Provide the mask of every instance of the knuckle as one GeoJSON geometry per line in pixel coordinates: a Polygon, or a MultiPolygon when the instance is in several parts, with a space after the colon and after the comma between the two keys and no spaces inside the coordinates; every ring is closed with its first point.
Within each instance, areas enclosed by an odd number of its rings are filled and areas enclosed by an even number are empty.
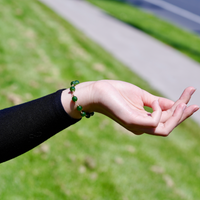
{"type": "Polygon", "coordinates": [[[163,138],[164,137],[170,136],[168,135],[172,132],[168,130],[164,130],[162,134],[163,138]]]}
{"type": "Polygon", "coordinates": [[[161,135],[163,136],[161,137],[166,137],[170,134],[167,133],[165,133],[161,135]]]}
{"type": "Polygon", "coordinates": [[[134,132],[134,134],[138,136],[143,134],[143,132],[134,132]]]}
{"type": "Polygon", "coordinates": [[[155,128],[158,126],[158,121],[154,119],[153,119],[149,125],[150,127],[155,128]]]}

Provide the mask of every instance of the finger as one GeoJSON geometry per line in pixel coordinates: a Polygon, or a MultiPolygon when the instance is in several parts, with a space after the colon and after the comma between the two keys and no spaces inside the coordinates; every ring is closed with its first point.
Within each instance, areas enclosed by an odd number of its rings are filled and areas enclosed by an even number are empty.
{"type": "Polygon", "coordinates": [[[162,110],[167,110],[171,108],[174,104],[175,102],[166,98],[155,96],[145,91],[143,91],[143,94],[142,99],[145,107],[146,106],[151,107],[153,102],[156,100],[159,100],[159,104],[162,110]]]}
{"type": "Polygon", "coordinates": [[[151,115],[154,123],[153,126],[155,127],[159,124],[161,117],[162,113],[162,109],[160,108],[159,101],[157,100],[155,100],[152,104],[153,113],[151,115]]]}
{"type": "Polygon", "coordinates": [[[175,102],[171,100],[164,98],[160,97],[162,98],[159,98],[159,104],[162,110],[165,111],[171,108],[173,107],[171,106],[173,106],[175,102]]]}
{"type": "Polygon", "coordinates": [[[161,108],[160,108],[158,100],[155,100],[152,105],[153,113],[144,112],[139,114],[141,115],[138,115],[137,119],[134,119],[134,125],[140,126],[143,129],[148,128],[157,127],[159,123],[161,118],[162,112],[161,108]]]}
{"type": "Polygon", "coordinates": [[[196,105],[192,105],[190,106],[185,109],[183,114],[179,122],[179,124],[195,113],[195,112],[199,110],[199,106],[196,105]]]}
{"type": "Polygon", "coordinates": [[[166,136],[168,136],[172,131],[179,123],[179,122],[181,119],[185,109],[186,109],[186,104],[182,103],[178,105],[175,110],[172,116],[164,123],[160,123],[154,130],[153,135],[166,136]]]}
{"type": "Polygon", "coordinates": [[[187,87],[189,88],[186,88],[178,100],[176,101],[171,110],[172,112],[176,109],[177,105],[181,103],[185,103],[186,104],[190,101],[191,97],[195,91],[196,89],[192,87],[187,87]]]}
{"type": "Polygon", "coordinates": [[[166,112],[163,112],[162,118],[161,120],[163,123],[169,119],[172,115],[178,104],[179,105],[180,103],[184,103],[187,104],[191,98],[192,94],[194,93],[196,89],[192,87],[187,87],[189,88],[186,88],[180,97],[174,104],[170,109],[166,110],[166,112]]]}

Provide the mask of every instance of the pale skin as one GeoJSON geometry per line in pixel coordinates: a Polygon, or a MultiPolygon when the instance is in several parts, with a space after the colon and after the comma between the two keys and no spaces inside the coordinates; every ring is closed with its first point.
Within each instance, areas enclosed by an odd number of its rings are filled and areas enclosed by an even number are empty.
{"type": "Polygon", "coordinates": [[[100,80],[102,81],[90,82],[86,82],[78,84],[74,93],[74,95],[78,97],[78,100],[75,104],[71,99],[72,95],[69,89],[63,91],[61,98],[62,103],[65,110],[71,117],[77,119],[81,118],[80,112],[76,110],[77,105],[81,105],[86,112],[99,112],[109,117],[117,122],[131,132],[138,135],[145,133],[153,135],[164,136],[168,136],[174,128],[190,116],[199,109],[198,105],[187,106],[193,93],[195,92],[195,88],[191,87],[186,88],[178,100],[174,102],[168,99],[152,95],[146,91],[132,84],[126,82],[110,80],[100,80]],[[144,110],[144,105],[152,108],[154,112],[150,113],[144,110]]]}

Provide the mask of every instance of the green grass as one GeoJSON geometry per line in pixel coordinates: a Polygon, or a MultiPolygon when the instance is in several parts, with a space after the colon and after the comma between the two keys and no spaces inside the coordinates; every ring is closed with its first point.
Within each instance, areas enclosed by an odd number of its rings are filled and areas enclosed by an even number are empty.
{"type": "MultiPolygon", "coordinates": [[[[90,120],[85,119],[73,126],[63,131],[33,150],[17,158],[0,165],[0,199],[5,200],[83,200],[87,199],[102,200],[147,200],[164,200],[199,199],[200,195],[199,187],[200,181],[200,134],[200,127],[191,120],[188,120],[180,126],[167,138],[162,138],[145,135],[139,137],[129,134],[109,119],[99,114],[95,114],[90,120]]],[[[69,86],[71,80],[77,79],[81,81],[105,79],[117,79],[127,81],[137,85],[155,94],[157,93],[150,88],[149,84],[140,78],[72,26],[43,5],[34,0],[22,0],[14,1],[0,0],[0,81],[0,104],[2,108],[21,102],[27,101],[69,86]]]]}
{"type": "Polygon", "coordinates": [[[88,1],[104,10],[108,14],[142,31],[172,47],[176,49],[200,63],[200,37],[194,34],[195,33],[188,32],[169,23],[159,18],[154,15],[149,13],[145,13],[145,12],[137,8],[123,2],[123,0],[86,0],[88,1]]]}

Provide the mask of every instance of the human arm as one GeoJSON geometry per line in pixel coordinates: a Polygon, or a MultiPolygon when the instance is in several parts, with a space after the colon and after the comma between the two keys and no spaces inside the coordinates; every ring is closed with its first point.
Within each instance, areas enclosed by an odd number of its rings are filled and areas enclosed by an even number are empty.
{"type": "Polygon", "coordinates": [[[195,112],[199,108],[197,105],[193,105],[186,108],[186,105],[189,101],[191,96],[195,89],[191,87],[187,88],[177,102],[174,102],[170,100],[152,95],[132,84],[120,81],[102,80],[104,81],[89,82],[85,82],[77,85],[75,93],[79,100],[75,103],[71,100],[72,95],[69,89],[61,90],[57,92],[24,104],[5,109],[0,111],[0,162],[3,162],[24,153],[38,145],[54,135],[55,134],[80,120],[80,113],[76,108],[77,104],[81,105],[86,112],[99,112],[109,117],[117,122],[133,133],[138,134],[146,133],[156,135],[166,136],[180,123],[195,112]],[[144,110],[143,106],[148,106],[153,108],[154,112],[150,113],[144,110]]]}

